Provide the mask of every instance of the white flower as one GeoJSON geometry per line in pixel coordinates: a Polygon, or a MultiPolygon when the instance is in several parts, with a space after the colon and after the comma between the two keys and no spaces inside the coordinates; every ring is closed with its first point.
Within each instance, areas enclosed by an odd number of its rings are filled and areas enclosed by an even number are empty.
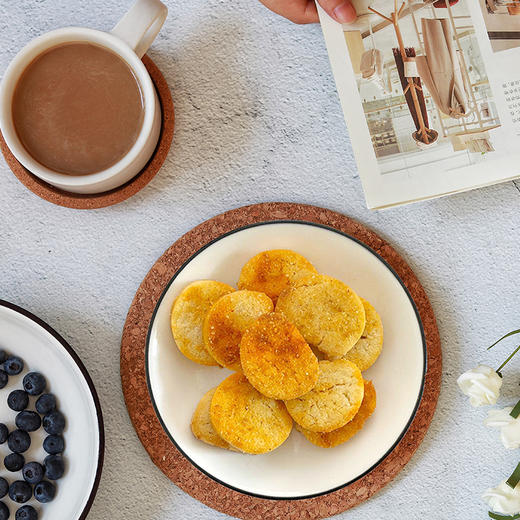
{"type": "Polygon", "coordinates": [[[510,414],[512,407],[505,407],[507,408],[490,410],[487,418],[484,422],[485,425],[495,428],[500,428],[501,432],[501,440],[506,449],[516,449],[520,447],[520,418],[513,418],[510,414]]]}
{"type": "Polygon", "coordinates": [[[494,405],[499,397],[502,380],[500,376],[490,367],[484,365],[480,365],[475,368],[464,373],[458,378],[457,383],[464,394],[470,397],[470,402],[472,406],[477,407],[483,405],[494,405]]]}
{"type": "Polygon", "coordinates": [[[518,484],[513,490],[505,481],[500,483],[497,487],[487,489],[482,496],[483,499],[494,512],[510,515],[516,514],[520,512],[520,489],[518,484]]]}

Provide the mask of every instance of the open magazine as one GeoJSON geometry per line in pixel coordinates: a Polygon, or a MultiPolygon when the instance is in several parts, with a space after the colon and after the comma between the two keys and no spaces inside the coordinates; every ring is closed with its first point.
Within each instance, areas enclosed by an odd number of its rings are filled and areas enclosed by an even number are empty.
{"type": "Polygon", "coordinates": [[[352,24],[341,24],[333,20],[318,6],[323,31],[338,91],[369,208],[376,209],[447,195],[520,177],[520,0],[358,0],[353,0],[359,19],[352,24]]]}

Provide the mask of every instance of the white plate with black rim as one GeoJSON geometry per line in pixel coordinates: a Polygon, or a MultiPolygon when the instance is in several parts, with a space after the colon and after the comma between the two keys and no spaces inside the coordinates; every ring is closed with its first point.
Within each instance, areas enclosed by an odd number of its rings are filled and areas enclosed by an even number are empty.
{"type": "Polygon", "coordinates": [[[246,494],[273,499],[298,499],[322,495],[341,488],[359,479],[375,467],[393,450],[408,428],[418,407],[422,393],[426,366],[426,347],[422,325],[413,300],[398,276],[382,258],[361,242],[334,229],[311,223],[285,221],[257,224],[236,230],[215,240],[196,253],[177,271],[160,298],[151,321],[146,344],[146,376],[152,403],[163,427],[173,443],[191,463],[219,483],[246,494]],[[190,423],[192,414],[198,402],[207,390],[217,385],[231,373],[225,369],[198,365],[183,356],[175,345],[170,328],[170,311],[175,298],[186,285],[198,279],[214,279],[236,286],[240,271],[247,260],[257,253],[269,249],[291,249],[307,257],[320,272],[342,280],[375,306],[383,321],[385,337],[383,351],[379,359],[363,376],[373,381],[377,394],[377,408],[360,433],[346,443],[335,448],[325,449],[313,445],[294,429],[289,438],[281,447],[267,454],[252,456],[220,449],[200,442],[191,434],[190,423]]]}
{"type": "MultiPolygon", "coordinates": [[[[16,413],[7,406],[7,396],[13,390],[22,388],[23,376],[30,371],[40,371],[47,379],[47,391],[56,395],[59,409],[66,417],[66,427],[64,432],[65,446],[64,456],[66,468],[64,476],[56,482],[57,493],[53,501],[46,504],[40,504],[33,497],[28,503],[38,510],[40,520],[82,520],[86,518],[94,499],[101,475],[104,452],[104,430],[100,403],[92,381],[84,365],[69,344],[47,324],[29,312],[11,303],[0,300],[0,347],[9,354],[22,358],[25,366],[23,372],[16,376],[10,376],[7,386],[0,390],[0,421],[6,424],[11,432],[15,427],[16,413]]],[[[41,428],[36,432],[31,433],[31,448],[24,454],[26,462],[33,461],[42,462],[46,455],[41,445],[47,433],[41,428]]],[[[9,483],[18,480],[23,480],[21,472],[8,472],[2,463],[0,473],[9,483]]],[[[6,497],[1,500],[9,507],[12,519],[20,505],[6,497]]],[[[0,446],[0,456],[2,460],[10,452],[6,443],[0,446]]],[[[35,397],[31,397],[28,409],[34,410],[35,397]]]]}

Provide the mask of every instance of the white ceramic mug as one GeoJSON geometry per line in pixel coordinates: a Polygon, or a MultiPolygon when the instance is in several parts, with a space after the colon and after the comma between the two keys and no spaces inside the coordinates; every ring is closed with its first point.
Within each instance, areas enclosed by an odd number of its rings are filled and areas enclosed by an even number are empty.
{"type": "Polygon", "coordinates": [[[34,39],[21,50],[12,61],[5,72],[0,88],[0,129],[9,148],[18,161],[34,175],[57,187],[70,192],[88,194],[104,192],[124,184],[140,172],[152,155],[158,142],[161,126],[161,108],[153,83],[141,59],[157,35],[167,16],[167,7],[158,0],[137,0],[110,33],[87,28],[71,27],[54,30],[34,39]],[[18,79],[27,66],[41,53],[52,47],[69,42],[90,42],[109,49],[125,61],[132,70],[140,85],[144,101],[144,116],[141,130],[136,141],[130,150],[120,161],[103,171],[88,175],[78,176],[64,175],[47,168],[38,162],[25,150],[16,133],[12,118],[12,98],[18,79]]]}

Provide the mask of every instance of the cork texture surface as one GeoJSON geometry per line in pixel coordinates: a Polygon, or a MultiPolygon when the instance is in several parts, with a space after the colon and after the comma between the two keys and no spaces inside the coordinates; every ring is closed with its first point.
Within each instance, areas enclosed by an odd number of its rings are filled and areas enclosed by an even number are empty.
{"type": "Polygon", "coordinates": [[[158,143],[153,155],[140,173],[123,185],[107,192],[96,194],[77,194],[68,192],[55,187],[40,179],[24,167],[9,150],[0,132],[0,149],[6,161],[13,173],[24,186],[41,198],[49,202],[62,206],[74,209],[98,209],[119,203],[134,195],[145,187],[157,173],[166,159],[173,139],[174,129],[174,106],[170,90],[167,83],[159,69],[146,54],[142,60],[152,79],[157,91],[162,111],[162,125],[158,143]]]}
{"type": "Polygon", "coordinates": [[[420,444],[432,420],[440,390],[442,367],[442,353],[435,317],[425,292],[411,269],[400,255],[385,241],[361,223],[341,214],[314,206],[286,203],[264,203],[231,210],[202,223],[177,240],[156,262],[141,284],[131,305],[124,328],[121,346],[121,375],[123,392],[130,417],[141,441],[154,463],[179,487],[204,504],[229,515],[247,520],[304,519],[318,519],[336,515],[366,500],[391,481],[410,459],[420,444]],[[418,410],[408,431],[390,454],[370,473],[346,487],[334,492],[310,499],[294,500],[269,500],[242,494],[218,483],[195,468],[172,444],[155,414],[148,391],[145,372],[145,343],[149,325],[156,303],[171,278],[184,262],[209,242],[230,231],[250,224],[277,220],[296,220],[323,224],[341,231],[363,242],[387,261],[407,287],[416,305],[422,320],[427,346],[427,368],[423,395],[418,410]]]}

